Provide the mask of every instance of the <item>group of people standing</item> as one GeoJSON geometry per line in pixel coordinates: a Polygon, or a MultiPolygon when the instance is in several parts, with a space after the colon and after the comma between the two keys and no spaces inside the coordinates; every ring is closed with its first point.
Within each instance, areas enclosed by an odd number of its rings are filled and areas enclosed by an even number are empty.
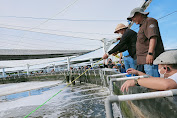
{"type": "MultiPolygon", "coordinates": [[[[118,34],[122,35],[122,37],[117,39],[121,41],[112,49],[107,53],[103,55],[103,59],[107,59],[109,55],[114,54],[112,55],[117,55],[118,53],[123,52],[124,56],[124,63],[132,63],[136,66],[130,67],[131,69],[126,68],[127,72],[130,73],[137,74],[138,76],[138,72],[142,74],[143,73],[151,76],[152,77],[159,77],[160,75],[158,69],[158,64],[162,64],[164,66],[163,64],[168,64],[168,62],[162,63],[154,63],[153,65],[154,60],[162,53],[164,52],[164,46],[162,41],[160,32],[157,20],[148,16],[149,12],[144,12],[144,10],[143,9],[138,7],[132,10],[129,17],[128,16],[127,20],[132,21],[138,25],[139,25],[139,29],[138,33],[130,29],[126,26],[123,24],[118,24],[116,28],[114,33],[118,33],[118,34]],[[127,50],[129,54],[128,55],[124,52],[127,50]],[[136,71],[135,73],[135,69],[137,69],[136,71]]],[[[131,81],[125,82],[122,86],[122,90],[123,92],[125,88],[128,89],[128,87],[134,85],[140,81],[137,81],[133,80],[131,81]]],[[[174,84],[173,88],[177,88],[177,72],[176,75],[176,80],[171,81],[175,83],[174,84]]],[[[177,53],[172,53],[174,54],[173,57],[177,53]]],[[[176,66],[177,62],[174,63],[176,66]]],[[[148,86],[148,88],[152,88],[150,87],[148,86]]],[[[175,68],[171,69],[172,70],[175,68]]]]}

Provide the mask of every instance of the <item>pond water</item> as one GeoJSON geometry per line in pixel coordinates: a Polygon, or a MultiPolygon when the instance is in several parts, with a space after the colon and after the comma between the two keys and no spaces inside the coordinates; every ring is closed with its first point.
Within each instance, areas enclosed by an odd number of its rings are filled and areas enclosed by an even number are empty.
{"type": "MultiPolygon", "coordinates": [[[[77,83],[76,85],[67,87],[61,92],[36,111],[29,116],[28,115],[29,118],[33,117],[38,118],[83,118],[92,117],[105,118],[105,113],[104,102],[105,98],[109,95],[109,91],[107,88],[100,86],[92,84],[84,83],[77,83]]],[[[0,117],[3,118],[23,118],[42,104],[67,85],[66,83],[60,83],[59,85],[54,87],[48,88],[43,88],[41,89],[24,92],[1,97],[0,106],[0,117]]]]}

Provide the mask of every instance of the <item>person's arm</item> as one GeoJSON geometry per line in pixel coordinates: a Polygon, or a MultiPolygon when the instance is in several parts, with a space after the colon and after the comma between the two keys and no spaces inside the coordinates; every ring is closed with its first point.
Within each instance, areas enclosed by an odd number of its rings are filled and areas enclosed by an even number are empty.
{"type": "Polygon", "coordinates": [[[153,56],[155,52],[155,48],[157,43],[157,40],[160,35],[158,34],[160,34],[159,31],[160,33],[157,20],[152,18],[148,18],[148,22],[147,25],[146,29],[147,28],[145,32],[146,37],[149,39],[149,46],[148,53],[153,53],[153,55],[151,55],[147,54],[146,59],[146,63],[149,64],[153,64],[154,58],[153,56]]]}
{"type": "Polygon", "coordinates": [[[155,49],[157,41],[157,37],[153,36],[155,37],[151,37],[149,45],[149,51],[147,52],[152,52],[153,53],[155,49]]]}
{"type": "Polygon", "coordinates": [[[125,44],[125,45],[121,47],[123,48],[120,48],[119,52],[123,52],[127,50],[128,50],[128,46],[125,44]]]}
{"type": "Polygon", "coordinates": [[[114,56],[118,54],[119,52],[123,52],[123,51],[127,50],[127,45],[126,44],[120,49],[119,50],[119,45],[117,44],[114,48],[107,53],[104,54],[102,58],[105,59],[106,59],[110,56],[109,55],[113,54],[114,56]]]}
{"type": "Polygon", "coordinates": [[[146,74],[140,71],[136,70],[132,68],[129,68],[129,70],[128,68],[126,72],[129,74],[134,74],[139,76],[146,75],[146,74]]]}
{"type": "Polygon", "coordinates": [[[177,88],[177,84],[174,80],[170,79],[167,79],[156,77],[157,78],[153,77],[151,78],[143,78],[138,80],[138,84],[144,87],[157,90],[167,90],[177,88]]]}
{"type": "Polygon", "coordinates": [[[119,62],[121,65],[122,63],[121,61],[122,57],[122,53],[120,53],[119,62]]]}
{"type": "MultiPolygon", "coordinates": [[[[177,84],[174,80],[170,79],[158,78],[152,77],[150,78],[142,78],[137,80],[139,85],[144,87],[156,90],[164,90],[175,89],[177,88],[177,84]]],[[[121,87],[121,91],[124,92],[124,90],[128,91],[128,88],[131,86],[135,86],[135,80],[127,80],[121,87]]]]}
{"type": "MultiPolygon", "coordinates": [[[[154,53],[154,52],[156,45],[157,41],[157,37],[153,37],[150,39],[149,48],[148,52],[154,53]]],[[[146,63],[149,64],[153,64],[154,59],[153,55],[149,55],[149,53],[146,58],[146,63]]]]}

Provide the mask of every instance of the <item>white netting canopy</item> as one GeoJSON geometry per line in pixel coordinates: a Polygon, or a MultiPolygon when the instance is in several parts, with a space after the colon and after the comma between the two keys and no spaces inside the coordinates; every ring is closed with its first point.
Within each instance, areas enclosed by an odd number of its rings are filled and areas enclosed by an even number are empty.
{"type": "MultiPolygon", "coordinates": [[[[31,68],[42,68],[48,66],[52,64],[60,65],[67,64],[67,57],[72,57],[71,62],[80,61],[87,61],[90,59],[96,59],[101,58],[104,53],[103,48],[103,43],[101,40],[105,38],[109,40],[115,39],[118,35],[114,34],[115,27],[120,23],[129,24],[127,18],[133,8],[143,6],[141,5],[148,0],[121,0],[123,1],[114,0],[104,1],[100,0],[78,1],[76,2],[67,0],[63,1],[59,1],[55,0],[51,2],[52,1],[34,0],[27,1],[17,1],[13,2],[7,1],[1,1],[0,8],[0,55],[0,60],[7,60],[5,61],[0,61],[0,68],[8,68],[12,70],[16,67],[20,69],[26,69],[27,64],[31,65],[31,68]],[[13,59],[18,59],[18,56],[29,60],[8,60],[14,57],[13,59]],[[37,58],[41,57],[47,59],[35,59],[31,57],[36,55],[38,55],[37,58]],[[49,58],[53,56],[53,59],[49,58]]],[[[161,33],[165,48],[168,49],[176,48],[176,44],[175,35],[174,31],[176,31],[176,22],[175,18],[176,8],[175,4],[172,3],[175,1],[152,1],[150,5],[146,10],[151,13],[148,15],[157,19],[158,20],[161,33]]],[[[134,24],[132,27],[132,29],[138,32],[138,26],[134,24]]]]}

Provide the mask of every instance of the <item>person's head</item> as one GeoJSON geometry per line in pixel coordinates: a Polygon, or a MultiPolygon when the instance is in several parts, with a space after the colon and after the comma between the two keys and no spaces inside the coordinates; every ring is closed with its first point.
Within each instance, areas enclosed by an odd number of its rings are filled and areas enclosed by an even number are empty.
{"type": "Polygon", "coordinates": [[[144,12],[143,8],[142,8],[136,7],[138,8],[133,9],[130,14],[130,15],[127,19],[127,20],[135,22],[136,24],[140,24],[144,18],[146,18],[149,13],[150,12],[144,12]]]}
{"type": "Polygon", "coordinates": [[[158,67],[159,72],[161,76],[161,77],[166,78],[172,75],[171,73],[176,72],[177,72],[177,64],[159,64],[158,67]]]}
{"type": "Polygon", "coordinates": [[[158,64],[158,70],[161,77],[166,78],[177,72],[177,50],[172,50],[174,51],[167,51],[158,56],[154,61],[155,66],[156,65],[158,64]]]}
{"type": "Polygon", "coordinates": [[[108,63],[112,63],[112,61],[109,57],[108,59],[108,63]]]}
{"type": "Polygon", "coordinates": [[[115,33],[122,34],[122,36],[128,27],[121,23],[119,24],[118,24],[114,32],[115,33]]]}

